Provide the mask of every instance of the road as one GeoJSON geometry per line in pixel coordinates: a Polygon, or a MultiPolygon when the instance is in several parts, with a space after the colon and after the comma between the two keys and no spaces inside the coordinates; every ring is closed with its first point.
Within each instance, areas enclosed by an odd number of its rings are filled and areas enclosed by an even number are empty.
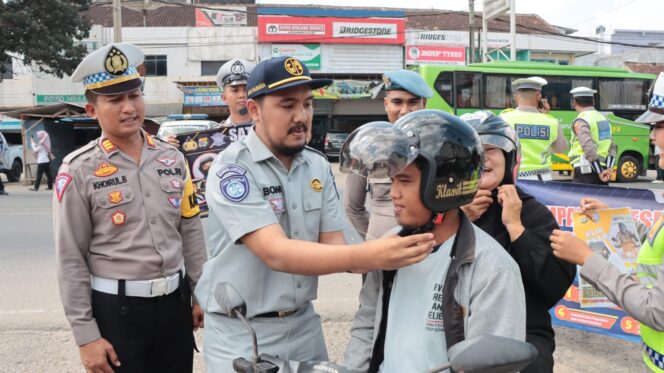
{"type": "MultiPolygon", "coordinates": [[[[31,192],[21,185],[15,183],[6,185],[9,196],[0,196],[0,296],[0,372],[82,372],[76,347],[64,317],[57,290],[51,210],[51,194],[47,191],[31,192]]],[[[556,372],[603,372],[607,366],[614,371],[641,371],[639,345],[611,338],[564,328],[556,328],[558,348],[556,354],[556,372]]],[[[321,277],[316,307],[322,317],[331,359],[339,361],[347,342],[350,323],[357,305],[357,296],[361,283],[360,275],[339,274],[321,277]]],[[[629,187],[651,188],[651,176],[629,187]]],[[[204,372],[202,358],[198,353],[195,363],[196,372],[204,372]]],[[[337,183],[341,192],[344,184],[344,175],[337,175],[337,183]]],[[[354,241],[354,232],[347,231],[347,237],[354,241]]],[[[657,184],[658,189],[664,189],[663,185],[657,184]]],[[[198,342],[203,343],[198,332],[198,342]]]]}

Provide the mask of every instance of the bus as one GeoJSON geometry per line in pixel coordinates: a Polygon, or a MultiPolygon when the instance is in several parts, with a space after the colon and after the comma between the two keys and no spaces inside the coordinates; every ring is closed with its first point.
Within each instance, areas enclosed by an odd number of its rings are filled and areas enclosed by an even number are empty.
{"type": "MultiPolygon", "coordinates": [[[[549,82],[543,87],[542,96],[547,98],[551,108],[549,113],[560,122],[568,142],[571,137],[571,125],[577,114],[571,106],[570,89],[583,86],[597,90],[595,106],[611,123],[613,138],[617,146],[617,162],[616,179],[621,182],[635,181],[639,175],[645,175],[650,163],[650,126],[633,122],[647,109],[649,88],[656,75],[633,73],[625,69],[616,68],[569,66],[543,62],[525,62],[497,61],[495,62],[471,64],[466,66],[432,65],[423,65],[419,67],[419,73],[435,93],[433,97],[427,100],[427,108],[440,109],[458,115],[479,110],[489,110],[495,113],[514,106],[511,84],[513,80],[533,76],[541,76],[549,82]]],[[[552,165],[554,171],[572,171],[567,154],[553,154],[552,165]]]]}

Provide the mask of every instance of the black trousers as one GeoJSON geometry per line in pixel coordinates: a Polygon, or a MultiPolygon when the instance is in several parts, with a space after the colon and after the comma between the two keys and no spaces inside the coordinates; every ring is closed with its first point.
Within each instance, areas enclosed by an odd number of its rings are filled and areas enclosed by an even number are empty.
{"type": "Polygon", "coordinates": [[[168,295],[154,298],[130,297],[108,294],[92,290],[93,315],[98,324],[102,337],[108,340],[115,350],[121,363],[120,367],[111,366],[116,373],[134,372],[138,373],[155,372],[191,373],[193,369],[193,353],[195,346],[189,287],[187,281],[181,281],[180,289],[168,295]]]}
{"type": "Polygon", "coordinates": [[[554,362],[553,355],[555,348],[555,342],[553,342],[537,335],[527,334],[526,337],[526,341],[531,344],[537,349],[538,353],[536,360],[527,367],[520,372],[522,373],[553,373],[554,362]]]}
{"type": "Polygon", "coordinates": [[[601,185],[608,185],[609,183],[601,180],[598,175],[594,170],[590,173],[586,174],[581,173],[580,167],[575,167],[573,175],[573,182],[576,183],[588,184],[601,185]]]}
{"type": "Polygon", "coordinates": [[[41,181],[43,175],[46,175],[47,179],[47,186],[50,190],[51,189],[53,185],[53,180],[50,168],[50,162],[46,163],[39,163],[37,169],[37,175],[36,180],[34,186],[35,189],[39,189],[39,188],[41,181]]]}
{"type": "Polygon", "coordinates": [[[0,176],[0,192],[4,191],[4,185],[2,181],[2,179],[0,176]]]}

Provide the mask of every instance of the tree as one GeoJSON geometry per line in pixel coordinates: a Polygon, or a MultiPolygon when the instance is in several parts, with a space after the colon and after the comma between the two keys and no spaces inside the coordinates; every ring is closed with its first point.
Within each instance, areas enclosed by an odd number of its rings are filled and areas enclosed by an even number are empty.
{"type": "Polygon", "coordinates": [[[34,63],[39,71],[52,74],[58,77],[71,74],[87,52],[86,46],[74,43],[87,37],[90,29],[90,23],[81,15],[89,7],[89,0],[0,0],[0,75],[6,71],[3,62],[11,62],[12,58],[21,59],[24,64],[28,66],[34,63]]]}

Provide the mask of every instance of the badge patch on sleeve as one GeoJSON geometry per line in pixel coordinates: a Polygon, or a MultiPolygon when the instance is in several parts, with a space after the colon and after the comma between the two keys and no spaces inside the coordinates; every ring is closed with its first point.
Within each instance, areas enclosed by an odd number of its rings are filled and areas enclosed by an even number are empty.
{"type": "Polygon", "coordinates": [[[316,178],[313,178],[310,183],[312,190],[314,190],[316,192],[321,192],[323,188],[320,180],[316,178]]]}
{"type": "Polygon", "coordinates": [[[58,202],[60,202],[64,193],[66,189],[69,184],[73,179],[72,175],[71,175],[67,173],[60,173],[56,176],[55,181],[55,191],[58,202]]]}
{"type": "Polygon", "coordinates": [[[244,168],[234,165],[229,165],[218,171],[217,174],[221,179],[220,184],[220,189],[225,198],[233,202],[239,202],[245,199],[249,193],[249,183],[245,173],[247,172],[244,168]]]}

